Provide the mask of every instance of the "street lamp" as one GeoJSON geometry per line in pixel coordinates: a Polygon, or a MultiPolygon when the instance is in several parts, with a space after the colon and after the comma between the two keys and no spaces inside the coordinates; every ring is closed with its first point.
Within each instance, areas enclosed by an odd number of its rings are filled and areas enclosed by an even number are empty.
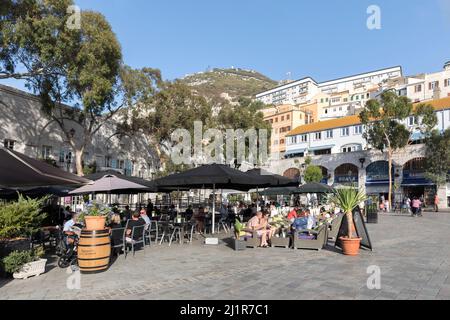
{"type": "Polygon", "coordinates": [[[361,165],[362,170],[364,168],[364,164],[366,160],[365,158],[360,158],[359,161],[361,164],[361,165]]]}

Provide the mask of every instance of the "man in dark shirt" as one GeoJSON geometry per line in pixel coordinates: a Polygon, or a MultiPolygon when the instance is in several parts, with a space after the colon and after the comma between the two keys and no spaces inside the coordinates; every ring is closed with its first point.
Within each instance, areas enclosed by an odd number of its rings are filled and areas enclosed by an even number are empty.
{"type": "Polygon", "coordinates": [[[134,239],[131,239],[131,235],[132,233],[133,227],[138,226],[142,226],[146,224],[144,220],[140,217],[140,212],[136,211],[138,212],[134,212],[132,216],[132,219],[128,221],[127,225],[126,236],[126,240],[127,242],[131,242],[133,240],[137,240],[143,235],[137,234],[134,235],[134,239]]]}

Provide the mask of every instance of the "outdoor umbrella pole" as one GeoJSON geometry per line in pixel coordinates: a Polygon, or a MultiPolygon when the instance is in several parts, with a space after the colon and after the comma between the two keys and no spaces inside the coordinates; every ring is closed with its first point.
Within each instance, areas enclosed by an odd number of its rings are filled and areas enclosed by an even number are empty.
{"type": "Polygon", "coordinates": [[[257,198],[256,196],[257,209],[257,213],[260,209],[259,204],[259,194],[258,187],[256,187],[256,192],[257,198]]]}
{"type": "Polygon", "coordinates": [[[215,188],[215,184],[213,184],[213,196],[212,213],[212,234],[216,233],[215,232],[215,192],[216,192],[215,188]]]}

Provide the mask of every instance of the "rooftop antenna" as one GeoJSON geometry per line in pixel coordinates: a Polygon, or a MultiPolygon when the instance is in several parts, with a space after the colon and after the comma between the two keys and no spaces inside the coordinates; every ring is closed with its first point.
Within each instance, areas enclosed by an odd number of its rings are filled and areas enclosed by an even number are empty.
{"type": "Polygon", "coordinates": [[[287,77],[287,81],[289,82],[291,79],[292,74],[289,70],[289,73],[288,71],[286,75],[287,77]]]}

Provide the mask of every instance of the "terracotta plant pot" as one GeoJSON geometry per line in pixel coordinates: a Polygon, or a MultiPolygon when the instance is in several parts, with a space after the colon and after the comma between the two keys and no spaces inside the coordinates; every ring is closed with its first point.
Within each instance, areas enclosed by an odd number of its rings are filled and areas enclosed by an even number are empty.
{"type": "Polygon", "coordinates": [[[86,216],[85,218],[86,230],[90,231],[103,230],[105,229],[106,217],[102,216],[86,216]]]}
{"type": "Polygon", "coordinates": [[[340,237],[341,245],[342,243],[342,248],[344,255],[355,256],[359,254],[360,245],[362,238],[354,238],[350,239],[346,237],[340,237]]]}

